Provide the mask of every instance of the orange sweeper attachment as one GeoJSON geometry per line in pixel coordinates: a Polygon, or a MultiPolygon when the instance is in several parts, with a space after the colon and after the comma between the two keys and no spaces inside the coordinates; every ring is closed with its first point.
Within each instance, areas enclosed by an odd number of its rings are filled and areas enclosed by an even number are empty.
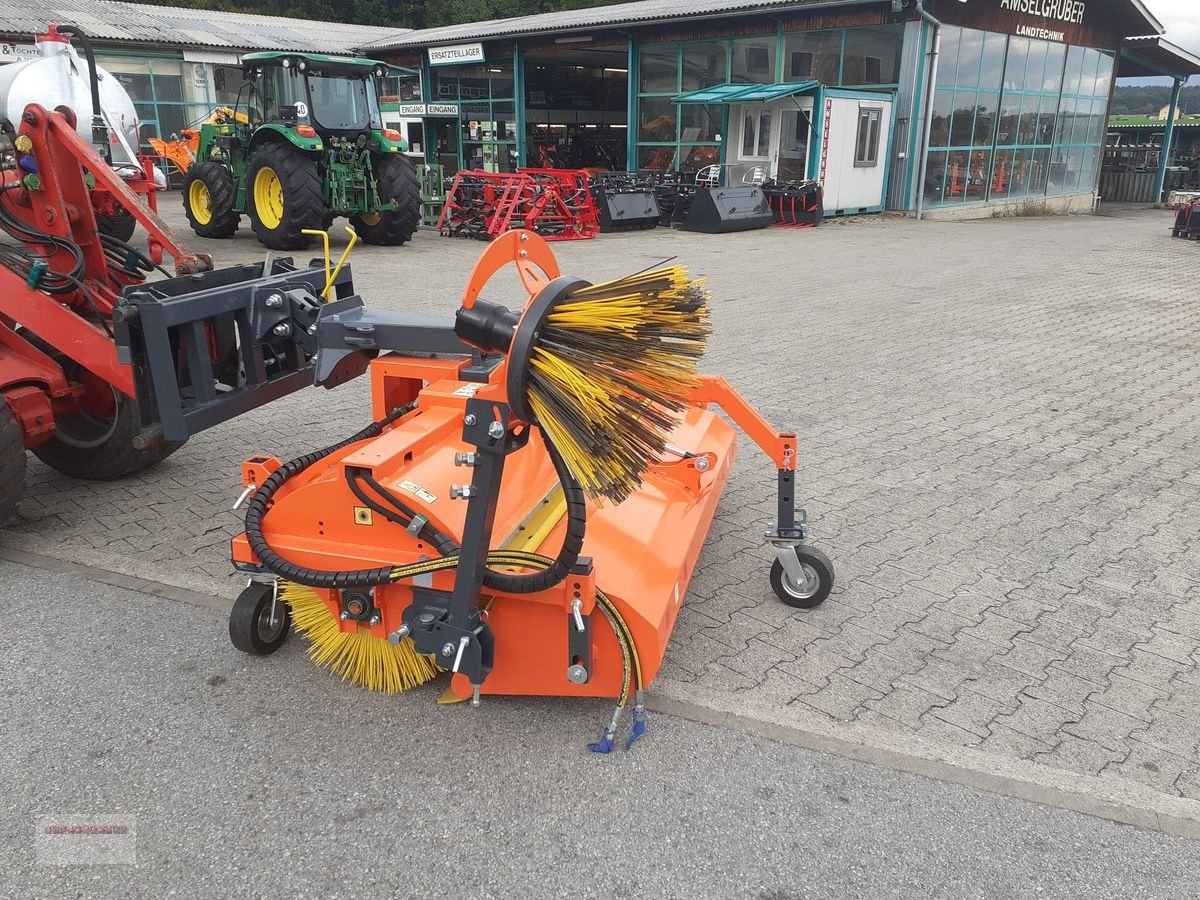
{"type": "MultiPolygon", "coordinates": [[[[549,245],[531,232],[513,231],[491,244],[477,263],[455,320],[367,310],[345,287],[305,330],[313,339],[317,383],[337,383],[370,368],[375,423],[339,444],[286,463],[261,455],[243,463],[246,530],[233,541],[233,562],[251,581],[231,612],[230,633],[236,647],[261,656],[280,647],[292,623],[310,642],[310,658],[348,680],[388,693],[408,689],[450,672],[449,698],[478,701],[481,694],[616,697],[618,711],[593,751],[611,750],[621,712],[631,698],[636,703],[629,745],[646,728],[642,694],[658,669],[736,454],[736,429],[709,407],[719,406],[767,452],[777,468],[778,520],[766,536],[776,550],[770,580],[783,601],[807,609],[826,599],[834,576],[828,558],[803,543],[808,531],[795,506],[796,435],[775,432],[723,379],[700,374],[697,367],[710,331],[707,291],[675,266],[599,285],[561,275],[549,245]],[[529,298],[517,313],[480,297],[490,277],[511,262],[529,298]]],[[[311,313],[313,301],[303,286],[281,296],[311,313]]]]}

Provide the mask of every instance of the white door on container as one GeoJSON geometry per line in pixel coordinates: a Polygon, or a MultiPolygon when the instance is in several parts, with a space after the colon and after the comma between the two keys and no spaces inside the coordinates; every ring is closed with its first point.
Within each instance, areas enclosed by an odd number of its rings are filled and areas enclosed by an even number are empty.
{"type": "Polygon", "coordinates": [[[783,183],[804,181],[807,177],[808,155],[812,132],[811,122],[812,100],[804,97],[799,106],[794,103],[780,107],[777,114],[778,128],[771,176],[783,183]]]}
{"type": "Polygon", "coordinates": [[[759,103],[732,107],[731,118],[736,125],[734,151],[730,160],[729,173],[725,183],[732,185],[764,180],[769,175],[776,139],[774,129],[778,120],[777,109],[759,103]]]}

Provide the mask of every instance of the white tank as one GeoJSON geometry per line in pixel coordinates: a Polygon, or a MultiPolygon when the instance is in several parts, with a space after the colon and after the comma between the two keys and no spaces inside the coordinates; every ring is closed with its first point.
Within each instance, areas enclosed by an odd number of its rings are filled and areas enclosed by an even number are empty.
{"type": "MultiPolygon", "coordinates": [[[[6,119],[19,130],[21,116],[28,103],[38,103],[50,111],[59,105],[70,107],[76,114],[78,132],[90,143],[92,139],[92,104],[87,60],[51,25],[47,34],[38,36],[37,43],[40,57],[23,62],[0,65],[0,119],[6,119]]],[[[119,172],[132,166],[137,170],[138,120],[134,103],[116,77],[97,64],[100,109],[110,130],[109,144],[114,168],[119,172]]]]}

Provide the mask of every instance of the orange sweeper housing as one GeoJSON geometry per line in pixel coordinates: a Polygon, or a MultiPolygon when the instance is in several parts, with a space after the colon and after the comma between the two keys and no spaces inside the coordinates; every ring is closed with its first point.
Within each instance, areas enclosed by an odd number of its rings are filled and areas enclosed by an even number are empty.
{"type": "Polygon", "coordinates": [[[676,267],[599,285],[561,277],[549,245],[530,232],[513,231],[491,244],[477,264],[454,322],[332,305],[316,322],[317,376],[370,366],[374,424],[345,442],[285,464],[272,456],[258,455],[243,463],[247,530],[232,542],[234,565],[251,577],[229,620],[232,641],[246,652],[269,654],[285,640],[290,622],[310,639],[312,659],[373,690],[406,690],[449,669],[451,700],[493,694],[616,697],[618,710],[595,751],[611,749],[620,711],[635,697],[632,741],[646,727],[640,694],[657,672],[737,451],[736,430],[710,407],[720,407],[772,458],[777,471],[778,519],[767,536],[776,551],[770,581],[785,603],[812,608],[828,595],[834,575],[827,557],[802,543],[808,533],[795,502],[796,435],[776,432],[722,379],[698,374],[696,367],[708,332],[707,293],[676,267]],[[491,276],[512,262],[530,300],[519,314],[480,298],[491,276]]]}

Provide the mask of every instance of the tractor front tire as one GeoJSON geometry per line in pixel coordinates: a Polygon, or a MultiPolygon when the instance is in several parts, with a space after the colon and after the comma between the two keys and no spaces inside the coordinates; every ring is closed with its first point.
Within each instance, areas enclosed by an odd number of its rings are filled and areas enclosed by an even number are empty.
{"type": "Polygon", "coordinates": [[[394,202],[395,208],[386,212],[352,217],[351,223],[360,237],[367,243],[378,245],[402,245],[410,240],[420,224],[421,218],[420,184],[413,165],[407,157],[400,154],[374,155],[372,161],[379,196],[382,200],[394,202]]]}
{"type": "Polygon", "coordinates": [[[96,216],[97,226],[101,233],[115,238],[127,244],[133,236],[138,223],[131,213],[124,209],[119,207],[114,215],[107,215],[97,212],[96,216]]]}
{"type": "Polygon", "coordinates": [[[4,398],[0,394],[0,525],[5,524],[14,514],[18,503],[24,493],[25,481],[26,451],[23,444],[22,431],[4,398]]]}
{"type": "Polygon", "coordinates": [[[193,231],[199,236],[207,238],[227,238],[234,235],[240,225],[240,216],[236,209],[236,184],[232,173],[219,162],[204,162],[190,166],[183,181],[182,191],[184,212],[193,231]]]}
{"type": "Polygon", "coordinates": [[[304,249],[311,241],[311,237],[302,233],[306,229],[321,230],[327,214],[321,177],[315,156],[278,142],[263,145],[252,156],[247,173],[247,203],[253,228],[260,242],[270,249],[283,250],[304,249]]]}

